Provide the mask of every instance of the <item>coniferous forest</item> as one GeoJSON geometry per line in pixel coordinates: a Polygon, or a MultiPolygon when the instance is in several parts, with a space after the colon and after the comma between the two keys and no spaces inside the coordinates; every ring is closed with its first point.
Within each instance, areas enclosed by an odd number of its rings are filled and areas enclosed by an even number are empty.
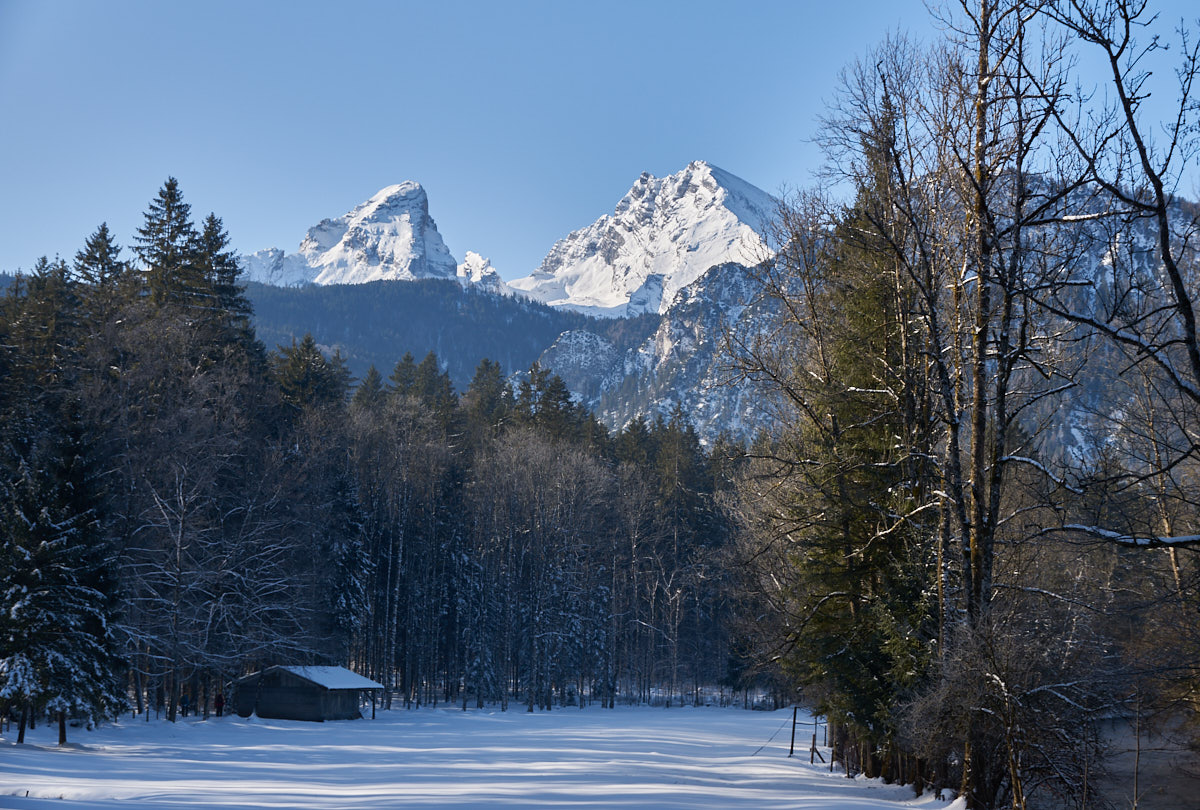
{"type": "Polygon", "coordinates": [[[355,385],[340,356],[324,357],[311,337],[268,352],[256,338],[222,221],[211,214],[197,229],[175,180],[167,180],[145,214],[128,263],[104,224],[70,262],[45,260],[11,285],[4,299],[4,587],[5,699],[27,712],[111,714],[129,701],[136,712],[162,707],[172,718],[183,692],[206,699],[245,672],[273,663],[341,663],[387,685],[387,704],[519,704],[527,708],[623,701],[678,701],[725,678],[728,654],[719,554],[729,530],[713,498],[727,470],[704,450],[682,413],[649,424],[639,420],[614,436],[574,403],[562,381],[535,366],[511,383],[499,365],[485,358],[460,396],[435,356],[399,358],[386,375],[373,367],[355,385]]]}
{"type": "MultiPolygon", "coordinates": [[[[696,703],[710,687],[763,690],[778,705],[800,701],[827,717],[834,758],[847,773],[960,792],[968,808],[1102,807],[1095,788],[1106,766],[1105,723],[1125,719],[1200,739],[1200,501],[1200,364],[1198,208],[1175,193],[1200,155],[1193,82],[1200,73],[1200,43],[1179,28],[1174,116],[1147,121],[1144,63],[1163,54],[1145,3],[979,1],[946,14],[946,40],[924,47],[897,35],[847,68],[820,130],[831,188],[794,195],[780,203],[772,258],[749,270],[773,318],[755,332],[722,334],[730,379],[754,385],[775,419],[746,447],[724,438],[704,447],[681,409],[611,431],[574,400],[564,381],[538,366],[505,369],[493,359],[402,355],[359,376],[310,336],[269,347],[259,339],[227,231],[214,213],[196,222],[175,179],[165,181],[126,247],[102,224],[70,260],[45,259],[7,285],[0,320],[0,700],[21,724],[83,716],[164,712],[172,720],[185,693],[205,707],[239,676],[271,664],[342,664],[385,685],[385,705],[546,710],[565,706],[696,703]],[[1078,52],[1098,58],[1108,96],[1079,94],[1078,52]],[[475,368],[461,391],[447,369],[475,368]]],[[[425,290],[435,298],[459,293],[445,284],[425,290]]]]}

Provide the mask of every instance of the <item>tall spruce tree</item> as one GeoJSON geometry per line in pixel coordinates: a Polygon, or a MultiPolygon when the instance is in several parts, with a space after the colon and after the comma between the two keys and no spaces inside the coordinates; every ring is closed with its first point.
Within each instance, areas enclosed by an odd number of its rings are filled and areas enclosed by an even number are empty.
{"type": "Polygon", "coordinates": [[[396,396],[408,396],[413,394],[417,378],[417,367],[412,352],[406,352],[397,363],[389,377],[387,389],[390,394],[396,396]]]}
{"type": "MultiPolygon", "coordinates": [[[[910,281],[890,260],[887,240],[868,222],[887,222],[887,164],[879,159],[862,179],[855,204],[842,214],[830,233],[817,225],[821,218],[801,201],[784,213],[789,245],[765,272],[767,287],[782,300],[785,318],[772,344],[753,345],[740,359],[747,374],[770,382],[791,416],[771,445],[758,447],[742,492],[747,502],[757,504],[746,525],[748,570],[759,570],[761,591],[781,616],[781,625],[767,626],[766,648],[840,732],[832,737],[837,748],[856,751],[856,765],[871,776],[896,777],[898,717],[901,705],[927,667],[936,632],[935,606],[927,599],[937,578],[928,561],[937,535],[936,511],[921,509],[940,472],[933,463],[928,379],[910,320],[915,309],[910,281]]],[[[887,138],[886,132],[866,136],[869,156],[872,137],[887,138]]]]}
{"type": "MultiPolygon", "coordinates": [[[[123,703],[117,683],[118,657],[113,625],[116,604],[115,581],[110,550],[101,530],[100,501],[79,419],[63,421],[33,418],[29,421],[43,421],[42,429],[29,434],[7,433],[5,450],[9,460],[0,479],[0,571],[0,697],[30,707],[45,709],[58,717],[59,745],[66,743],[66,717],[77,713],[93,718],[113,715],[123,703]]],[[[21,736],[28,713],[23,710],[21,736]]]]}
{"type": "Polygon", "coordinates": [[[195,239],[195,261],[211,287],[219,317],[226,322],[226,327],[245,332],[249,327],[249,317],[252,313],[252,306],[245,295],[245,288],[238,282],[242,272],[235,253],[230,249],[229,236],[225,230],[221,219],[211,212],[205,219],[200,232],[195,239]]]}
{"type": "Polygon", "coordinates": [[[77,278],[84,283],[95,287],[108,288],[115,287],[122,279],[127,269],[127,264],[120,258],[121,248],[116,242],[106,223],[101,223],[95,232],[88,237],[83,248],[75,254],[74,269],[77,278]]]}
{"type": "Polygon", "coordinates": [[[443,431],[449,430],[458,404],[448,372],[442,371],[439,360],[434,352],[429,352],[416,369],[411,392],[433,416],[443,431]]]}
{"type": "MultiPolygon", "coordinates": [[[[105,341],[100,336],[115,318],[114,314],[125,298],[130,297],[130,279],[128,263],[121,258],[121,247],[117,244],[106,223],[101,223],[97,230],[89,236],[83,248],[76,253],[74,261],[74,276],[82,284],[83,318],[87,329],[89,342],[96,344],[105,341]]],[[[104,352],[105,346],[97,346],[99,352],[104,352]]]]}
{"type": "Polygon", "coordinates": [[[312,407],[327,407],[345,404],[351,378],[344,359],[338,353],[329,359],[322,353],[311,334],[306,334],[299,343],[293,342],[290,347],[280,347],[272,359],[274,375],[284,401],[297,409],[312,407]]]}
{"type": "Polygon", "coordinates": [[[134,249],[143,266],[145,286],[152,301],[160,306],[169,303],[186,307],[207,309],[212,306],[212,285],[201,264],[198,254],[198,237],[191,219],[190,205],[185,203],[177,179],[169,177],[150,204],[144,216],[144,223],[137,231],[134,249]]]}
{"type": "Polygon", "coordinates": [[[366,374],[356,389],[352,401],[352,406],[358,409],[375,409],[383,405],[386,400],[386,393],[384,388],[382,376],[374,365],[371,365],[366,374]]]}
{"type": "Polygon", "coordinates": [[[504,378],[500,364],[485,358],[479,364],[464,396],[462,403],[466,418],[476,442],[481,442],[485,437],[494,438],[502,427],[512,409],[513,401],[511,389],[504,378]]]}

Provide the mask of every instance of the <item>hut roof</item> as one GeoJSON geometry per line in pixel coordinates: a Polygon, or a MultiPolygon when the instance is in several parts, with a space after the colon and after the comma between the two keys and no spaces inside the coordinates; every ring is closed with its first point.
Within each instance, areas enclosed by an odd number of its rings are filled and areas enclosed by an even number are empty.
{"type": "MultiPolygon", "coordinates": [[[[270,668],[286,671],[300,678],[327,689],[334,690],[369,690],[384,689],[382,685],[357,674],[346,668],[338,666],[279,666],[270,668]]],[[[262,672],[247,676],[240,680],[246,680],[260,676],[262,672]]]]}
{"type": "Polygon", "coordinates": [[[346,668],[337,666],[285,666],[284,669],[302,678],[329,689],[384,689],[382,685],[357,674],[346,668]]]}

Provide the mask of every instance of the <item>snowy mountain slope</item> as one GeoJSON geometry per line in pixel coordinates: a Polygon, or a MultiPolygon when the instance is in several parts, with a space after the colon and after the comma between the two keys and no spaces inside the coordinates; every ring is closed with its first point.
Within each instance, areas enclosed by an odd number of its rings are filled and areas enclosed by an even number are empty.
{"type": "MultiPolygon", "coordinates": [[[[641,177],[613,213],[559,241],[535,274],[507,285],[483,256],[470,251],[461,265],[453,262],[429,218],[425,193],[414,183],[390,187],[347,215],[311,228],[300,252],[264,251],[252,257],[250,276],[277,286],[256,293],[257,326],[275,343],[310,330],[354,360],[388,366],[406,349],[420,355],[433,348],[445,361],[461,360],[457,380],[465,380],[483,355],[502,362],[509,371],[519,371],[535,358],[561,376],[575,394],[616,430],[638,415],[652,417],[681,404],[707,440],[724,431],[748,439],[772,418],[763,396],[744,385],[729,385],[719,342],[728,328],[750,335],[769,328],[773,304],[757,300],[749,261],[723,261],[722,256],[766,251],[762,238],[775,201],[761,191],[708,164],[698,162],[667,178],[641,177]],[[426,276],[457,281],[437,291],[357,290],[338,285],[322,288],[332,278],[369,278],[374,273],[404,280],[426,276]],[[306,293],[303,302],[270,304],[285,293],[306,293]],[[537,299],[558,305],[554,310],[538,306],[537,299]],[[278,286],[306,286],[305,290],[277,290],[278,286]],[[602,322],[584,314],[609,316],[602,322]]],[[[1082,192],[1061,202],[1061,214],[1089,215],[1051,240],[1050,232],[1035,234],[1044,254],[1071,257],[1070,266],[1052,271],[1064,284],[1058,305],[1105,319],[1139,302],[1132,292],[1161,286],[1154,236],[1142,220],[1125,227],[1101,215],[1113,208],[1110,199],[1082,192]]],[[[1085,455],[1108,425],[1093,428],[1086,414],[1116,410],[1109,369],[1121,359],[1102,346],[1090,354],[1066,418],[1049,419],[1063,403],[1051,397],[1025,411],[1030,419],[1060,426],[1040,433],[1045,458],[1068,453],[1085,455]]],[[[1180,201],[1180,222],[1190,222],[1196,206],[1180,201]]]]}
{"type": "Polygon", "coordinates": [[[244,254],[239,257],[244,281],[262,283],[282,287],[297,287],[312,283],[316,273],[307,263],[303,254],[287,254],[280,248],[269,248],[250,254],[244,254]]]}
{"type": "Polygon", "coordinates": [[[727,262],[753,264],[769,255],[765,237],[777,203],[770,195],[731,174],[698,160],[676,174],[659,179],[644,173],[617,205],[614,212],[556,242],[535,273],[509,283],[511,287],[543,302],[603,317],[619,317],[666,310],[677,293],[715,265],[727,262]]]}
{"type": "Polygon", "coordinates": [[[429,213],[427,193],[417,182],[408,181],[384,188],[343,216],[324,220],[308,230],[296,253],[286,254],[276,247],[241,257],[246,280],[281,286],[297,286],[307,284],[357,284],[380,280],[410,280],[432,278],[455,279],[458,274],[458,263],[446,247],[429,213]]]}

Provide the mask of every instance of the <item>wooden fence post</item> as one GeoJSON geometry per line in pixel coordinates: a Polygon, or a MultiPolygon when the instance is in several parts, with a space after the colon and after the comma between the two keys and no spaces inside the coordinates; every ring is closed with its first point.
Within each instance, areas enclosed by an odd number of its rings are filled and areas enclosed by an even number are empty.
{"type": "Polygon", "coordinates": [[[793,756],[794,752],[796,724],[798,707],[794,706],[793,709],[793,717],[791,738],[791,742],[789,752],[789,759],[793,756]]]}

